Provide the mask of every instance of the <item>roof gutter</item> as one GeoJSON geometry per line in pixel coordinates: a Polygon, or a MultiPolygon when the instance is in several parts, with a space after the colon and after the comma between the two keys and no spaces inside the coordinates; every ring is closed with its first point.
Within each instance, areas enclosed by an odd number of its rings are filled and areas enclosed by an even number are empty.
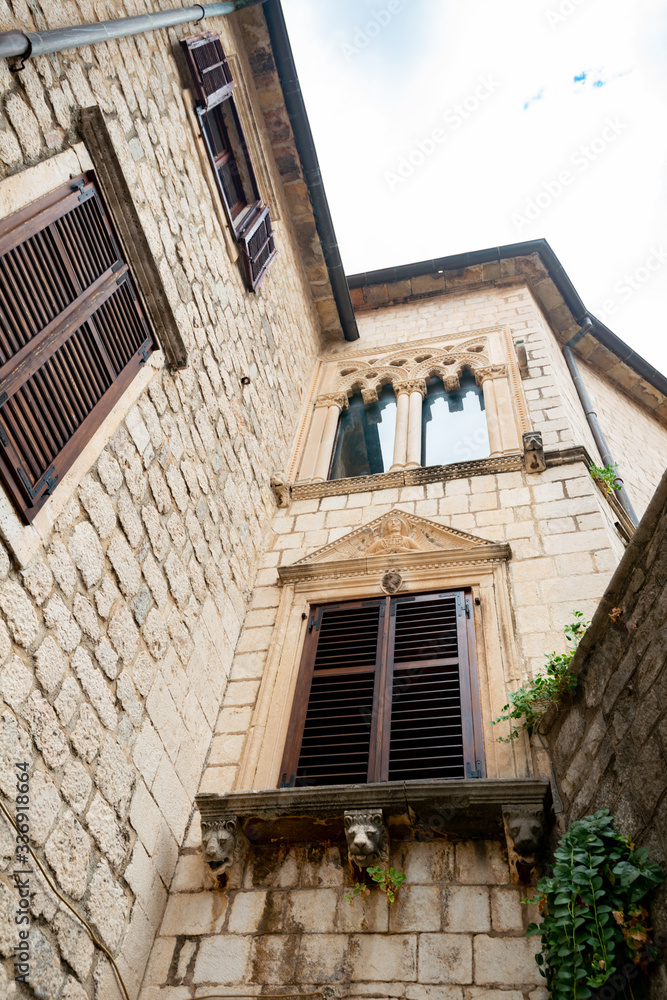
{"type": "Polygon", "coordinates": [[[0,58],[21,57],[25,59],[84,46],[190,22],[196,22],[204,18],[226,15],[261,2],[263,0],[228,0],[210,4],[201,4],[173,10],[157,11],[145,14],[99,22],[81,24],[69,27],[41,32],[23,32],[15,30],[0,33],[0,58]]]}
{"type": "MultiPolygon", "coordinates": [[[[539,255],[578,325],[595,336],[600,343],[636,372],[642,378],[661,393],[667,396],[667,378],[634,351],[593,315],[589,313],[556,255],[545,238],[423,261],[406,265],[355,274],[348,277],[348,285],[352,289],[375,284],[405,280],[421,275],[440,271],[451,270],[533,254],[539,255]]],[[[569,343],[573,347],[583,334],[579,331],[569,343]]]]}
{"type": "Polygon", "coordinates": [[[300,86],[280,0],[265,0],[264,13],[272,45],[273,53],[305,180],[312,204],[317,232],[321,243],[332,289],[345,339],[349,341],[357,340],[359,336],[355,315],[326,195],[323,185],[320,167],[300,86]]]}

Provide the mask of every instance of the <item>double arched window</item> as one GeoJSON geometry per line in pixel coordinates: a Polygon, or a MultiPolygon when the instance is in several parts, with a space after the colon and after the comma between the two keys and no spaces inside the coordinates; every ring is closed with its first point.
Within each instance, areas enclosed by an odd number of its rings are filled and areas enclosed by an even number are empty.
{"type": "Polygon", "coordinates": [[[374,474],[417,465],[430,466],[475,460],[489,456],[490,451],[483,393],[471,372],[463,371],[457,386],[446,390],[440,376],[430,377],[427,382],[417,381],[385,385],[378,393],[375,402],[364,402],[361,390],[354,392],[340,413],[329,474],[331,480],[374,474]],[[403,406],[399,398],[404,392],[406,398],[403,406]]]}

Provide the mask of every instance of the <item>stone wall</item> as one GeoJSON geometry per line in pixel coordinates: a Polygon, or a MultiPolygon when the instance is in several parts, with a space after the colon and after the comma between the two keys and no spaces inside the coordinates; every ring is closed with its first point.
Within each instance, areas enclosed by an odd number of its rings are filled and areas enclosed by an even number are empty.
{"type": "MultiPolygon", "coordinates": [[[[2,214],[39,196],[45,178],[59,174],[57,155],[72,157],[77,107],[99,103],[188,350],[188,369],[167,373],[159,354],[128,392],[132,405],[122,402],[105,424],[109,434],[86,449],[86,468],[60,485],[53,498],[58,510],[52,530],[25,529],[31,545],[15,548],[16,558],[0,546],[0,786],[9,805],[15,800],[15,761],[29,762],[33,842],[58,886],[117,957],[132,998],[136,995],[165,904],[205,759],[275,503],[268,483],[272,473],[285,464],[301,396],[303,371],[310,371],[321,342],[318,322],[283,203],[276,229],[279,252],[257,294],[247,292],[228,246],[204,176],[183,101],[175,32],[155,32],[35,60],[14,76],[0,60],[0,85],[4,91],[0,142],[2,214]],[[251,384],[243,388],[239,378],[257,369],[251,384]]],[[[119,996],[108,963],[37,874],[32,875],[33,950],[29,987],[13,986],[12,949],[16,941],[13,838],[4,818],[0,825],[0,996],[109,1000],[119,996]]],[[[137,13],[136,5],[45,2],[28,7],[18,1],[0,11],[0,27],[40,28],[137,13]]],[[[243,67],[243,52],[230,21],[222,17],[184,30],[218,30],[243,67]]],[[[266,143],[266,160],[279,198],[281,184],[266,143]]]]}
{"type": "MultiPolygon", "coordinates": [[[[606,591],[572,665],[580,680],[571,705],[557,716],[548,737],[565,807],[563,825],[606,806],[613,813],[617,829],[641,846],[649,847],[651,857],[667,871],[667,661],[667,477],[666,473],[606,591]]],[[[667,889],[663,885],[656,894],[653,910],[654,925],[664,938],[667,933],[667,889]]],[[[653,979],[651,997],[660,1000],[667,995],[667,968],[664,961],[653,979]]]]}
{"type": "Polygon", "coordinates": [[[535,945],[523,936],[534,909],[521,904],[522,887],[510,885],[507,859],[498,843],[481,841],[405,843],[394,846],[389,864],[406,873],[409,888],[391,905],[376,888],[366,900],[357,899],[352,907],[345,898],[353,885],[345,844],[301,844],[295,847],[251,847],[239,878],[240,888],[222,892],[212,889],[197,842],[199,833],[195,828],[178,865],[164,921],[148,968],[141,1000],[185,1000],[210,991],[255,993],[280,991],[288,987],[306,993],[331,985],[331,998],[394,997],[409,1000],[548,1000],[534,959],[535,945]]]}

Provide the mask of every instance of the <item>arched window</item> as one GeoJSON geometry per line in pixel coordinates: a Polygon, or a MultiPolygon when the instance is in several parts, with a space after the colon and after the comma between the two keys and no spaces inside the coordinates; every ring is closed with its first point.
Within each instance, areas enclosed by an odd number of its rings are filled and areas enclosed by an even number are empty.
{"type": "Polygon", "coordinates": [[[392,464],[396,418],[396,401],[392,387],[388,385],[378,392],[378,403],[364,404],[360,391],[350,398],[348,408],[341,413],[329,479],[338,479],[386,472],[392,464]]]}
{"type": "Polygon", "coordinates": [[[489,457],[490,449],[482,389],[476,385],[474,376],[466,370],[460,378],[460,388],[446,392],[440,378],[433,378],[428,381],[422,412],[422,466],[443,465],[489,457]]]}

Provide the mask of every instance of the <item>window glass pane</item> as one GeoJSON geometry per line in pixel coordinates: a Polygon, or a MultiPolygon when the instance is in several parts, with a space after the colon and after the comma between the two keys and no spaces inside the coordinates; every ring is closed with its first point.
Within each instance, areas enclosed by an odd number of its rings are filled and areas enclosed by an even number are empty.
{"type": "Polygon", "coordinates": [[[392,464],[396,417],[396,400],[391,386],[385,386],[379,394],[377,403],[364,404],[360,392],[354,394],[350,399],[348,408],[341,413],[330,479],[338,479],[386,472],[392,464]]]}
{"type": "Polygon", "coordinates": [[[489,456],[490,450],[482,389],[475,384],[474,376],[466,370],[460,378],[460,388],[446,392],[440,379],[434,378],[429,380],[422,410],[422,466],[441,465],[469,461],[489,456]]]}

